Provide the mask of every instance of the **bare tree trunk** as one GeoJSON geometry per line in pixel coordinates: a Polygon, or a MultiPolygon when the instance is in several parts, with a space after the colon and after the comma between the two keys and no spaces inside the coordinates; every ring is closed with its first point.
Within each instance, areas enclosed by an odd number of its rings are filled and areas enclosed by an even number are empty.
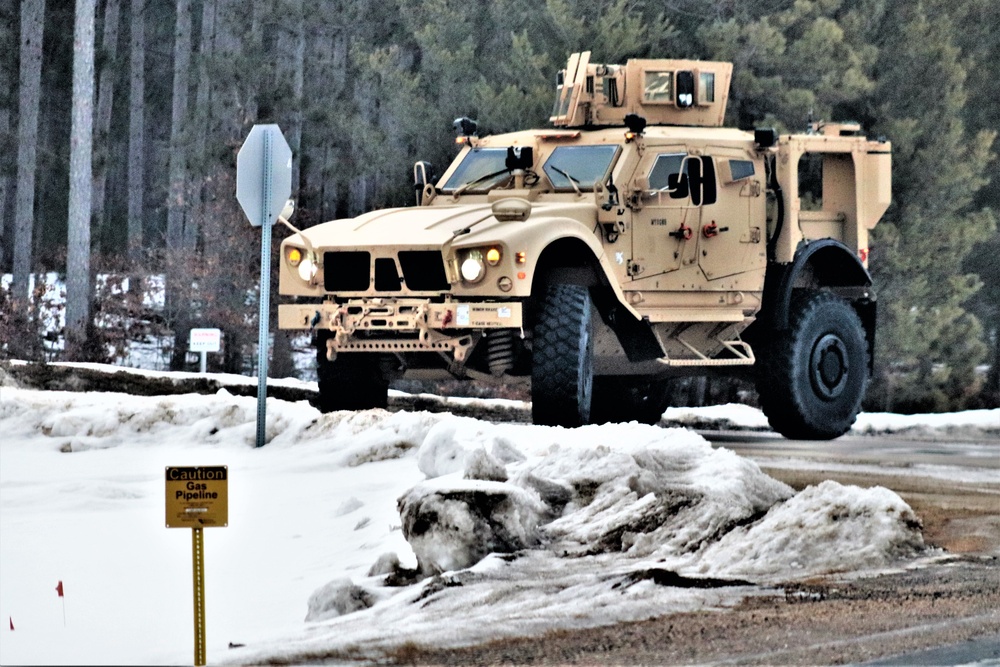
{"type": "MultiPolygon", "coordinates": [[[[16,144],[11,132],[11,113],[16,79],[13,72],[16,52],[14,28],[17,14],[16,6],[13,0],[0,0],[0,47],[4,50],[0,57],[0,144],[12,147],[16,144]]],[[[13,165],[8,161],[0,170],[0,272],[7,270],[12,244],[13,224],[12,196],[14,192],[13,165]]]]}
{"type": "Polygon", "coordinates": [[[177,0],[176,12],[171,129],[170,141],[168,210],[167,233],[167,250],[171,251],[180,250],[182,246],[185,209],[186,165],[185,136],[191,51],[191,15],[190,0],[177,0]]]}
{"type": "Polygon", "coordinates": [[[1000,314],[994,316],[993,339],[993,351],[991,365],[987,373],[987,378],[985,387],[987,395],[992,395],[992,399],[995,403],[1000,403],[1000,314]]]}
{"type": "Polygon", "coordinates": [[[102,51],[104,59],[100,71],[94,133],[94,167],[92,209],[92,220],[98,230],[103,229],[105,225],[105,197],[110,148],[109,135],[111,121],[115,73],[117,69],[117,48],[120,18],[120,0],[107,0],[104,17],[102,41],[102,51]]]}
{"type": "Polygon", "coordinates": [[[295,13],[294,17],[296,29],[292,81],[293,104],[290,116],[289,136],[293,158],[291,181],[292,191],[292,196],[296,197],[301,187],[300,173],[301,161],[301,145],[303,116],[302,112],[303,100],[305,56],[306,45],[305,4],[304,0],[296,0],[295,13]]]}
{"type": "Polygon", "coordinates": [[[145,88],[145,0],[131,0],[130,39],[130,94],[128,178],[128,254],[130,262],[135,265],[140,261],[143,244],[145,128],[144,106],[145,88]]]}
{"type": "Polygon", "coordinates": [[[73,81],[67,263],[66,332],[66,348],[71,358],[82,356],[87,340],[87,328],[90,321],[91,282],[90,269],[90,257],[92,180],[95,14],[96,0],[76,0],[74,35],[73,81]]]}
{"type": "MultiPolygon", "coordinates": [[[[305,0],[295,0],[291,18],[294,22],[295,30],[292,47],[292,90],[293,102],[289,120],[289,137],[293,156],[291,182],[293,199],[298,196],[301,185],[300,178],[304,68],[306,35],[305,30],[305,0]]],[[[295,377],[295,369],[291,343],[291,331],[276,329],[274,333],[274,340],[270,370],[272,377],[295,377]]]]}
{"type": "Polygon", "coordinates": [[[32,240],[34,221],[34,202],[40,90],[44,12],[44,0],[24,0],[21,6],[21,25],[17,172],[17,184],[14,235],[12,296],[27,303],[30,299],[29,276],[32,264],[32,240]]]}
{"type": "Polygon", "coordinates": [[[166,308],[168,321],[174,331],[174,344],[170,367],[172,371],[183,369],[187,353],[190,324],[186,305],[182,301],[184,275],[183,230],[186,211],[186,139],[184,135],[186,123],[191,47],[191,15],[190,0],[177,0],[175,32],[172,106],[169,166],[169,187],[167,207],[166,269],[166,308]]]}
{"type": "MultiPolygon", "coordinates": [[[[254,3],[251,16],[251,26],[249,38],[244,45],[243,53],[258,54],[263,50],[263,3],[254,3]]],[[[251,88],[247,92],[247,99],[245,107],[244,128],[243,136],[245,136],[250,127],[259,121],[259,83],[261,79],[257,78],[256,83],[250,83],[251,88]]]]}
{"type": "Polygon", "coordinates": [[[209,64],[214,54],[216,7],[216,0],[203,0],[201,35],[197,64],[198,78],[195,104],[193,129],[195,136],[191,144],[191,158],[201,167],[196,176],[198,182],[191,185],[194,193],[191,209],[193,213],[187,218],[184,229],[184,247],[189,250],[195,250],[205,210],[204,202],[205,178],[209,172],[206,158],[208,130],[212,87],[209,72],[209,64]]]}

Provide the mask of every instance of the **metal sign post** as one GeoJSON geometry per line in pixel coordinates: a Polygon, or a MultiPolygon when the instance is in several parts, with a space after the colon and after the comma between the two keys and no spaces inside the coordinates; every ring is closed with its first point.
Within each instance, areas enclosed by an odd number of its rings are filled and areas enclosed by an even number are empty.
{"type": "Polygon", "coordinates": [[[167,528],[190,527],[192,531],[194,638],[194,664],[198,667],[206,665],[205,578],[203,528],[208,527],[224,527],[228,525],[228,466],[206,466],[202,467],[166,467],[166,524],[167,528]]]}
{"type": "Polygon", "coordinates": [[[237,198],[251,224],[262,227],[260,293],[259,306],[257,426],[256,447],[265,445],[266,400],[266,380],[268,361],[271,250],[271,227],[284,207],[291,192],[291,176],[292,156],[291,151],[278,126],[273,124],[254,126],[240,150],[237,161],[237,198]]]}

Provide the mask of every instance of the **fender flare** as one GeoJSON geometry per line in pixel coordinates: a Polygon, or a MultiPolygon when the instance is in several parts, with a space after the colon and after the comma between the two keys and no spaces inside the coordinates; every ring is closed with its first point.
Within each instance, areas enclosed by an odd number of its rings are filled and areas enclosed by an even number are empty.
{"type": "MultiPolygon", "coordinates": [[[[621,286],[615,278],[605,253],[598,254],[599,246],[593,245],[576,236],[565,236],[549,240],[539,259],[539,266],[560,272],[574,282],[589,287],[594,304],[603,321],[614,331],[628,359],[633,362],[647,361],[662,357],[664,352],[649,326],[648,322],[638,316],[631,306],[625,301],[621,286]],[[571,260],[563,267],[542,262],[542,257],[550,258],[547,253],[573,246],[582,252],[574,258],[583,260],[582,264],[571,260]]],[[[541,271],[537,271],[533,277],[532,294],[536,294],[539,284],[534,280],[541,271]]],[[[561,260],[567,255],[557,255],[561,260]]]]}
{"type": "Polygon", "coordinates": [[[791,303],[794,289],[807,270],[811,270],[820,286],[841,294],[854,306],[864,327],[869,349],[869,366],[873,366],[875,332],[876,328],[876,296],[871,275],[856,254],[842,242],[832,239],[822,239],[807,243],[798,249],[792,262],[788,264],[770,263],[766,271],[762,307],[753,328],[758,331],[780,331],[788,328],[791,303]]]}

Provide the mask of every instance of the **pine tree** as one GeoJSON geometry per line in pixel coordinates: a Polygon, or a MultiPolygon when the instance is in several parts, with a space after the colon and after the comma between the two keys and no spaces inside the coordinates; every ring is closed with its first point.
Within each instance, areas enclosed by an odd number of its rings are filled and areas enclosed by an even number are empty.
{"type": "Polygon", "coordinates": [[[955,25],[946,15],[929,17],[923,3],[901,0],[891,3],[879,31],[878,84],[872,99],[877,131],[894,141],[893,205],[872,236],[872,265],[880,300],[876,382],[869,399],[874,407],[893,410],[937,410],[961,407],[947,392],[953,376],[969,378],[986,350],[963,303],[978,290],[979,280],[962,271],[962,262],[976,242],[985,239],[995,226],[991,211],[974,207],[974,195],[984,185],[994,134],[967,132],[962,118],[967,99],[965,85],[966,73],[955,40],[955,25]]]}

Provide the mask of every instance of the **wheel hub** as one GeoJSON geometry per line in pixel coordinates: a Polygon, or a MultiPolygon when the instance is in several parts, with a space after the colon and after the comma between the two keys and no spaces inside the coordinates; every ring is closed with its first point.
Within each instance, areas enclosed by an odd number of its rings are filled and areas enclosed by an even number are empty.
{"type": "Polygon", "coordinates": [[[810,376],[814,390],[819,397],[830,400],[837,398],[842,394],[847,382],[849,367],[848,354],[844,343],[839,337],[833,334],[827,334],[819,339],[812,352],[810,360],[810,376]]]}

